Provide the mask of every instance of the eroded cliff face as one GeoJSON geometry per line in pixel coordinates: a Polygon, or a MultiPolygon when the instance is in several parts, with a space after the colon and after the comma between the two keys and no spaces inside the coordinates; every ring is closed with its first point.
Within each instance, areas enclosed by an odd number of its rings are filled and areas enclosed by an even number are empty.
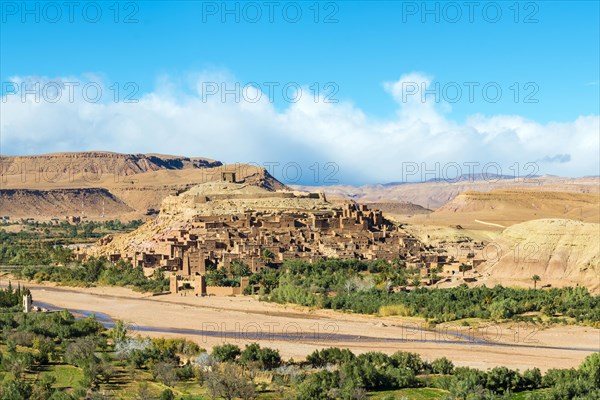
{"type": "Polygon", "coordinates": [[[90,178],[94,176],[102,176],[117,175],[128,176],[152,171],[165,170],[178,170],[192,168],[210,168],[220,166],[222,162],[204,158],[193,158],[181,156],[150,154],[125,154],[109,152],[95,151],[91,152],[55,153],[41,155],[25,156],[0,156],[0,163],[3,175],[8,177],[16,175],[20,176],[27,175],[33,180],[35,174],[39,174],[41,180],[50,180],[59,181],[73,179],[80,174],[88,174],[90,178]]]}

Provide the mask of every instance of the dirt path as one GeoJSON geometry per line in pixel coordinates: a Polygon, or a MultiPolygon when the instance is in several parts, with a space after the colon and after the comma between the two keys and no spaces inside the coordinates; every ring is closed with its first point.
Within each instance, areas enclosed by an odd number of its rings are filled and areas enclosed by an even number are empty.
{"type": "Polygon", "coordinates": [[[474,221],[478,223],[490,226],[493,226],[502,228],[506,228],[506,226],[494,223],[487,222],[476,219],[474,221]]]}

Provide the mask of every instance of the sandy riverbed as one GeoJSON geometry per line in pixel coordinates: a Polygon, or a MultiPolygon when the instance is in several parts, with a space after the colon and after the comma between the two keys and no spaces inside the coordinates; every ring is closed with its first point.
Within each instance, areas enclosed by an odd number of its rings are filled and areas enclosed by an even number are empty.
{"type": "MultiPolygon", "coordinates": [[[[499,324],[472,330],[466,327],[439,326],[434,330],[420,330],[427,327],[423,320],[391,317],[385,318],[265,303],[249,297],[205,297],[166,295],[153,297],[123,288],[110,287],[78,288],[24,283],[31,289],[34,302],[45,302],[61,308],[92,311],[125,321],[144,336],[163,337],[186,337],[206,348],[225,342],[234,343],[240,346],[255,340],[262,345],[279,349],[284,357],[302,358],[315,349],[332,346],[348,348],[355,352],[380,351],[391,353],[400,350],[417,352],[429,360],[443,356],[450,358],[456,364],[486,369],[498,365],[521,369],[536,367],[541,369],[575,367],[591,352],[600,350],[600,330],[578,326],[558,326],[542,329],[523,324],[499,324]],[[248,335],[259,334],[259,340],[243,338],[248,335]],[[493,346],[480,344],[480,340],[500,344],[493,346]],[[165,332],[174,329],[178,332],[165,332]]],[[[0,280],[0,285],[7,285],[7,280],[0,280]]]]}

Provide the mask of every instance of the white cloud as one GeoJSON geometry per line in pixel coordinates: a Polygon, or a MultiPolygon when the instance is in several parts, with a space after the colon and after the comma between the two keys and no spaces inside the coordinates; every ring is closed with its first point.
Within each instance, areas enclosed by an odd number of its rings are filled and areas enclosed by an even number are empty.
{"type": "MultiPolygon", "coordinates": [[[[505,115],[488,116],[472,115],[462,125],[446,117],[447,105],[422,100],[419,92],[408,97],[405,91],[412,82],[430,84],[432,78],[418,73],[404,75],[398,81],[384,83],[383,87],[399,105],[395,117],[377,121],[349,102],[326,103],[322,96],[316,102],[309,87],[303,88],[301,100],[280,111],[274,107],[265,88],[259,93],[248,87],[246,94],[251,99],[262,93],[260,100],[253,102],[244,101],[243,93],[238,103],[230,94],[223,103],[220,94],[206,95],[207,82],[225,82],[227,89],[235,88],[234,76],[216,71],[199,74],[190,79],[177,82],[162,76],[156,91],[143,95],[137,103],[113,102],[114,91],[102,83],[102,99],[97,103],[84,101],[80,88],[94,77],[53,79],[32,77],[14,77],[13,82],[40,82],[42,86],[49,81],[82,82],[70,103],[66,92],[57,103],[37,102],[31,94],[24,101],[19,94],[3,96],[1,106],[1,150],[3,154],[31,154],[64,151],[103,150],[138,153],[148,152],[203,156],[228,162],[281,163],[275,171],[280,178],[281,166],[289,162],[298,162],[303,170],[302,183],[314,184],[314,162],[320,165],[319,184],[333,168],[324,169],[324,163],[333,162],[340,167],[334,178],[346,183],[402,181],[406,176],[407,163],[417,163],[420,169],[434,170],[437,162],[442,173],[444,163],[479,162],[476,173],[488,162],[499,163],[504,174],[514,174],[508,168],[516,163],[538,162],[540,174],[575,176],[598,174],[599,168],[599,142],[600,120],[598,115],[582,116],[571,122],[538,123],[519,116],[505,115]],[[568,155],[562,163],[550,162],[557,155],[568,155]]],[[[120,84],[121,101],[128,92],[120,84]]],[[[412,175],[411,179],[420,179],[422,175],[412,175]]]]}

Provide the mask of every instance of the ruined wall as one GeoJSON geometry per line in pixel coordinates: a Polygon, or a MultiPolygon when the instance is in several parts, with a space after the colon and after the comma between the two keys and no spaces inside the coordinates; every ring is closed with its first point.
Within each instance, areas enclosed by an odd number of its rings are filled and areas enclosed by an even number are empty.
{"type": "Polygon", "coordinates": [[[206,289],[206,294],[209,295],[224,296],[237,295],[242,294],[241,292],[241,288],[239,287],[223,287],[211,286],[207,286],[206,289]]]}

